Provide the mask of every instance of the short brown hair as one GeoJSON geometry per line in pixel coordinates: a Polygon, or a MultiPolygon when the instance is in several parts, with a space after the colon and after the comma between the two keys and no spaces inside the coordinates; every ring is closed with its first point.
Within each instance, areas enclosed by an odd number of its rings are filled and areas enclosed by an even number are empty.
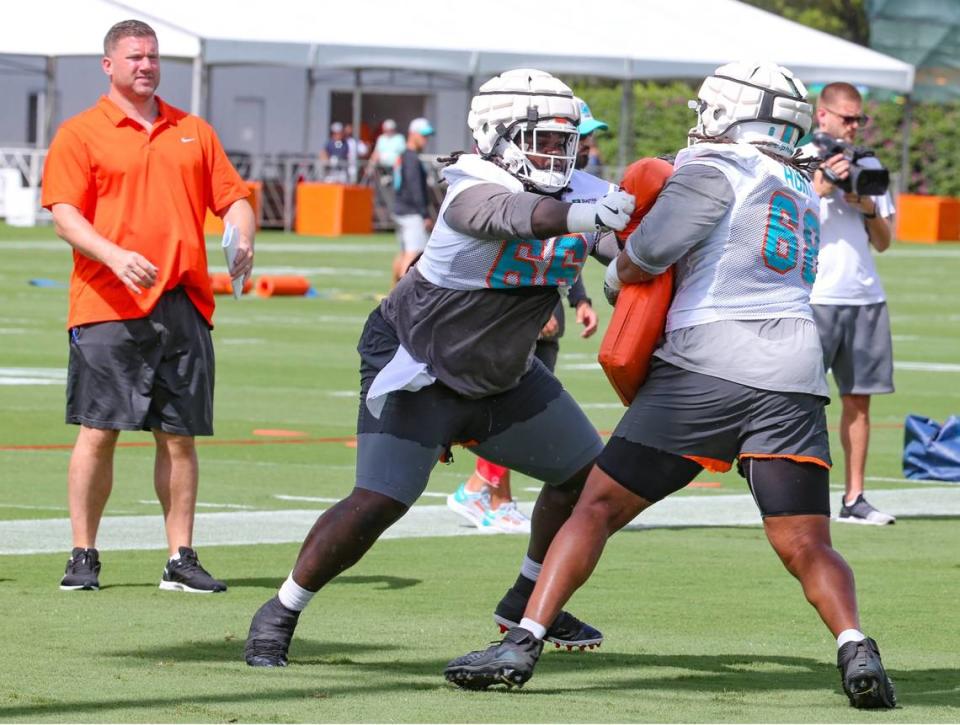
{"type": "Polygon", "coordinates": [[[862,102],[862,96],[854,85],[844,82],[836,82],[826,85],[822,90],[819,97],[819,102],[825,102],[829,103],[838,100],[853,101],[862,102]]]}
{"type": "Polygon", "coordinates": [[[109,55],[119,41],[128,37],[153,37],[156,41],[156,34],[153,28],[143,21],[133,19],[129,19],[114,24],[108,31],[104,38],[104,55],[109,55]]]}

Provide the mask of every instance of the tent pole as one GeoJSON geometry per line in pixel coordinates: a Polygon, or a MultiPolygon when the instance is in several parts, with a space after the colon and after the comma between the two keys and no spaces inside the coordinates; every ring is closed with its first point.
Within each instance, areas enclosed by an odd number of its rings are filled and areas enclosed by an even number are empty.
{"type": "Polygon", "coordinates": [[[622,82],[618,163],[622,171],[628,164],[633,152],[633,108],[634,104],[633,91],[633,82],[629,67],[629,60],[625,60],[625,75],[622,82]]]}
{"type": "Polygon", "coordinates": [[[912,121],[912,99],[910,94],[906,94],[904,98],[904,107],[901,128],[901,135],[902,139],[899,190],[900,193],[907,193],[909,187],[910,167],[910,140],[912,121]]]}
{"type": "Polygon", "coordinates": [[[302,151],[305,155],[309,153],[313,110],[316,81],[313,68],[309,67],[306,73],[306,105],[304,117],[304,124],[302,142],[302,151]]]}
{"type": "MultiPolygon", "coordinates": [[[[354,70],[354,85],[352,103],[352,123],[355,142],[359,142],[360,136],[360,131],[362,103],[362,70],[358,68],[354,70]]],[[[355,158],[350,172],[352,176],[351,183],[356,183],[359,178],[359,172],[360,162],[359,158],[355,158]]]]}
{"type": "Polygon", "coordinates": [[[200,38],[198,55],[193,59],[192,66],[191,97],[191,113],[199,116],[203,115],[204,87],[204,78],[205,70],[204,66],[205,44],[204,40],[200,38]]]}
{"type": "Polygon", "coordinates": [[[49,56],[46,60],[45,81],[45,89],[43,103],[43,113],[38,126],[37,148],[46,148],[51,138],[51,133],[55,116],[56,96],[56,77],[57,59],[49,56]]]}

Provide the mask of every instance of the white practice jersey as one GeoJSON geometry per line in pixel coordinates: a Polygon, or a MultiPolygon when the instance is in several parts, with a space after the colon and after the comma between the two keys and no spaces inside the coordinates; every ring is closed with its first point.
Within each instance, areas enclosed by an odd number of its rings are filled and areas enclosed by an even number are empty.
{"type": "Polygon", "coordinates": [[[666,331],[670,331],[722,320],[764,320],[790,318],[813,319],[809,304],[810,290],[816,276],[819,241],[819,200],[807,179],[798,171],[769,157],[748,144],[719,144],[701,143],[678,152],[675,169],[690,164],[709,166],[723,173],[734,192],[734,202],[726,215],[703,242],[697,244],[677,262],[677,290],[667,318],[666,331]]]}
{"type": "MultiPolygon", "coordinates": [[[[527,239],[490,240],[476,238],[457,231],[445,223],[445,212],[453,200],[466,189],[482,184],[496,184],[515,194],[524,190],[521,182],[501,168],[475,155],[464,155],[442,172],[449,186],[435,225],[423,255],[417,263],[417,268],[424,278],[436,286],[456,290],[501,289],[544,286],[564,287],[574,283],[598,238],[598,233],[573,233],[545,240],[527,239]]],[[[584,172],[575,171],[560,200],[572,203],[595,202],[616,186],[584,172]]]]}

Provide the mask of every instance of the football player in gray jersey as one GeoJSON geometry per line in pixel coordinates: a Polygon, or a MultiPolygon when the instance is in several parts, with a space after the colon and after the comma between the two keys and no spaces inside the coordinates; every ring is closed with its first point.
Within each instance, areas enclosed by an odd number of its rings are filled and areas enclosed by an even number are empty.
{"type": "Polygon", "coordinates": [[[884,669],[876,643],[861,632],[853,572],[830,543],[829,446],[824,409],[828,396],[818,337],[809,303],[819,245],[818,200],[802,167],[793,155],[797,140],[809,130],[812,113],[803,85],[787,70],[769,63],[730,63],[705,80],[692,107],[698,111],[698,126],[691,130],[691,146],[678,153],[673,172],[654,205],[608,270],[607,285],[614,293],[622,282],[643,283],[674,265],[676,289],[666,319],[665,341],[657,350],[647,378],[598,459],[574,511],[554,539],[519,626],[508,630],[502,642],[451,661],[445,671],[447,679],[464,688],[483,689],[493,684],[521,685],[532,676],[548,623],[593,572],[608,538],[655,502],[688,485],[702,469],[727,470],[736,458],[761,513],[767,538],[835,638],[842,685],[853,707],[892,708],[896,702],[893,686],[884,669]]]}
{"type": "MultiPolygon", "coordinates": [[[[523,69],[504,73],[484,84],[472,101],[468,121],[479,153],[462,155],[444,171],[449,187],[423,256],[368,319],[357,348],[361,356],[356,485],[350,494],[319,517],[303,544],[294,568],[276,595],[254,614],[244,652],[248,665],[262,667],[283,666],[300,613],[320,587],[357,562],[385,530],[405,514],[425,489],[431,469],[459,442],[489,460],[546,482],[534,508],[529,546],[518,579],[495,608],[496,621],[518,624],[551,540],[569,516],[602,444],[596,430],[556,378],[533,355],[534,344],[557,304],[559,287],[574,283],[601,232],[624,229],[634,208],[634,197],[574,169],[579,112],[569,87],[545,72],[523,69]],[[564,202],[564,198],[586,199],[590,193],[596,201],[564,202]]],[[[583,648],[601,643],[601,633],[566,612],[558,612],[545,635],[557,644],[583,648]]]]}

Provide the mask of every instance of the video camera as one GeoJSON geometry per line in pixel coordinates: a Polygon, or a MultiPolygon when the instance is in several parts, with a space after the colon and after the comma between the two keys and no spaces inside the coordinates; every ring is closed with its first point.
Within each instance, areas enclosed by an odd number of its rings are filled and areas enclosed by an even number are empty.
{"type": "Polygon", "coordinates": [[[862,159],[876,158],[874,152],[868,148],[855,146],[824,132],[817,131],[813,136],[812,143],[817,147],[819,157],[824,160],[841,153],[850,163],[849,176],[844,179],[839,179],[830,168],[822,165],[819,167],[827,181],[848,193],[855,193],[861,196],[878,196],[886,193],[889,186],[889,171],[878,163],[873,168],[865,167],[860,163],[862,159]]]}

